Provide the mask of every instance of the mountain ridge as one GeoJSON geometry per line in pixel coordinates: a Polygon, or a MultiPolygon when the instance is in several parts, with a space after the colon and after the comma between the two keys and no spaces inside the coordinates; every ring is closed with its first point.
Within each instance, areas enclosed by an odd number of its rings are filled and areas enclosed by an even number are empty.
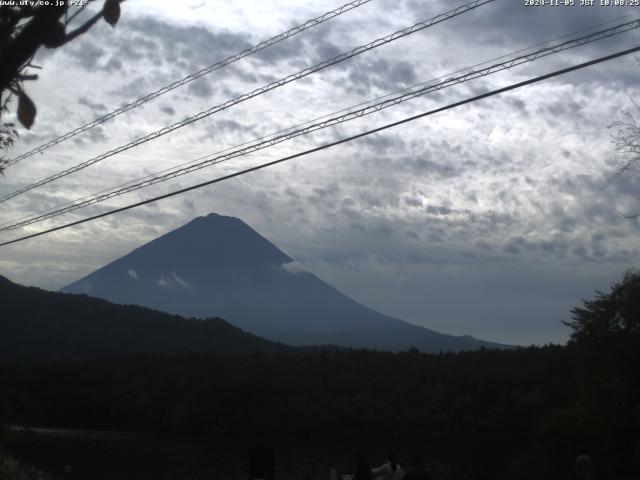
{"type": "Polygon", "coordinates": [[[141,354],[173,355],[191,353],[226,354],[244,354],[294,352],[293,348],[277,342],[271,342],[244,331],[221,318],[191,319],[134,305],[120,305],[82,294],[52,292],[38,288],[19,285],[0,275],[0,293],[3,314],[0,320],[0,361],[17,361],[22,362],[41,361],[82,360],[93,358],[141,354]]]}
{"type": "Polygon", "coordinates": [[[63,292],[88,294],[122,304],[141,304],[158,310],[190,317],[219,316],[247,331],[268,339],[293,345],[332,344],[346,347],[403,350],[413,347],[429,352],[471,350],[479,348],[509,348],[505,345],[479,340],[472,337],[447,335],[388,316],[362,305],[308,271],[289,267],[295,261],[240,219],[211,213],[205,217],[200,217],[137,248],[62,289],[63,292]]]}

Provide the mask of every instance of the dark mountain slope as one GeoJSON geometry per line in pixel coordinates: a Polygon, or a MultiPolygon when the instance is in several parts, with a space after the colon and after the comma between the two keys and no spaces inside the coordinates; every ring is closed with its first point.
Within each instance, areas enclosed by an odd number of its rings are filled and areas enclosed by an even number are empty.
{"type": "Polygon", "coordinates": [[[271,353],[293,349],[249,334],[219,318],[211,318],[206,320],[188,319],[138,306],[123,306],[87,296],[50,292],[36,288],[20,286],[0,276],[0,361],[23,361],[81,359],[141,353],[157,354],[202,353],[230,354],[271,353]]]}

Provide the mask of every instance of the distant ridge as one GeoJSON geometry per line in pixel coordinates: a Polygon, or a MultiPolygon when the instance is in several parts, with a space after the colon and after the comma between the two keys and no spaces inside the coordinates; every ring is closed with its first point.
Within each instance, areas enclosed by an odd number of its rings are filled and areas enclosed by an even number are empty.
{"type": "Polygon", "coordinates": [[[351,347],[375,348],[386,350],[405,350],[412,347],[429,352],[471,350],[481,348],[502,348],[506,346],[476,339],[472,337],[446,335],[387,316],[363,306],[312,274],[239,219],[215,214],[198,218],[142,246],[62,289],[63,292],[84,293],[122,304],[136,304],[180,315],[203,318],[218,315],[243,329],[266,338],[294,345],[330,344],[351,347]]]}
{"type": "Polygon", "coordinates": [[[66,360],[80,360],[102,357],[114,357],[133,354],[156,354],[169,355],[190,353],[235,354],[273,353],[293,351],[291,347],[259,338],[240,329],[219,318],[211,318],[206,320],[188,319],[143,307],[117,305],[101,299],[92,298],[85,295],[74,295],[47,291],[37,288],[18,285],[0,275],[0,296],[2,313],[0,317],[0,361],[16,361],[20,362],[66,360]]]}

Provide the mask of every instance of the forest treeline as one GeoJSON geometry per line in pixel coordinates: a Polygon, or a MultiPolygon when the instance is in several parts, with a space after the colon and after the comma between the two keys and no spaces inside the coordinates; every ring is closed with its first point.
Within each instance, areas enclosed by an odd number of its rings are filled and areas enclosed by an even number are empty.
{"type": "Polygon", "coordinates": [[[276,351],[221,355],[197,353],[168,356],[140,354],[117,358],[23,364],[7,363],[0,365],[0,418],[6,423],[72,428],[194,433],[211,435],[280,436],[320,435],[333,436],[413,436],[431,441],[485,438],[490,449],[492,439],[507,440],[536,457],[534,472],[545,464],[549,470],[536,472],[546,479],[581,448],[591,451],[603,479],[640,470],[640,273],[629,273],[606,294],[601,293],[572,312],[572,337],[568,345],[425,355],[414,349],[398,353],[357,350],[276,351]]]}
{"type": "Polygon", "coordinates": [[[35,424],[76,428],[195,432],[336,432],[383,432],[388,434],[455,433],[467,432],[532,434],[550,412],[570,406],[578,384],[569,352],[564,347],[544,347],[509,352],[489,351],[438,355],[365,351],[335,352],[325,354],[228,356],[192,355],[169,357],[137,355],[126,358],[93,360],[85,362],[37,364],[25,366],[4,365],[0,371],[0,382],[16,392],[14,417],[35,424]]]}
{"type": "Polygon", "coordinates": [[[637,404],[611,390],[583,367],[575,347],[549,346],[508,351],[483,351],[441,355],[363,351],[336,352],[303,355],[235,356],[190,355],[175,357],[138,356],[82,362],[23,365],[5,365],[0,368],[0,383],[9,391],[12,423],[71,428],[238,435],[251,437],[339,436],[414,437],[430,442],[476,439],[513,443],[514,449],[535,449],[551,468],[564,469],[580,444],[591,450],[603,469],[617,471],[637,467],[637,404]]]}

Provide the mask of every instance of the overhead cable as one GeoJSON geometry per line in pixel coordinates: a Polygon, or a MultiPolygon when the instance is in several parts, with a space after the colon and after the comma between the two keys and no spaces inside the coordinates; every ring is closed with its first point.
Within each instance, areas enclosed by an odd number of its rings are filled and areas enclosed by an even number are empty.
{"type": "Polygon", "coordinates": [[[172,132],[178,129],[208,117],[216,113],[305,77],[328,67],[347,60],[356,56],[450,19],[486,4],[494,2],[496,0],[477,0],[439,15],[435,17],[398,31],[369,43],[355,48],[347,52],[272,82],[264,86],[208,109],[121,146],[29,185],[0,198],[0,203],[3,203],[26,192],[81,170],[110,157],[172,132]]]}
{"type": "Polygon", "coordinates": [[[303,135],[363,117],[427,94],[537,60],[541,58],[617,35],[640,27],[640,20],[636,20],[547,47],[494,64],[481,69],[469,69],[465,74],[454,77],[445,78],[438,82],[430,81],[404,91],[398,95],[385,98],[377,102],[358,109],[350,109],[345,113],[324,119],[318,122],[305,124],[300,128],[287,129],[276,135],[245,143],[241,148],[226,150],[202,157],[197,162],[190,162],[154,175],[149,176],[69,203],[62,206],[7,223],[1,226],[0,232],[19,228],[48,219],[140,189],[214,165],[258,151],[303,135]]]}
{"type": "Polygon", "coordinates": [[[96,215],[1,243],[0,247],[13,244],[92,221],[178,195],[253,172],[326,149],[395,127],[435,114],[506,92],[564,74],[640,51],[640,46],[632,48],[569,67],[491,91],[422,113],[333,142],[322,145],[314,148],[226,175],[185,188],[115,209],[96,215]]]}
{"type": "Polygon", "coordinates": [[[115,110],[47,142],[12,159],[7,160],[4,165],[5,168],[15,164],[26,158],[32,156],[101,124],[123,113],[135,108],[204,76],[272,46],[282,41],[325,22],[340,15],[370,2],[372,0],[357,0],[352,1],[292,28],[287,31],[268,39],[230,56],[223,60],[200,70],[144,96],[115,110]]]}

